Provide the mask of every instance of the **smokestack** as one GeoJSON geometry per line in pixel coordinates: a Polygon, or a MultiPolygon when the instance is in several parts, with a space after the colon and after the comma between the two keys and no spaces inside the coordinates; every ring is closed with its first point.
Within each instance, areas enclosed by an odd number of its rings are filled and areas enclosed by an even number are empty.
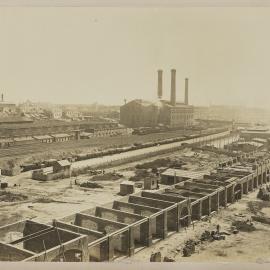
{"type": "Polygon", "coordinates": [[[158,98],[161,99],[162,97],[162,93],[163,95],[162,90],[163,90],[162,87],[163,82],[162,81],[162,76],[163,72],[162,70],[158,70],[158,98]]]}
{"type": "Polygon", "coordinates": [[[188,89],[188,81],[189,81],[187,77],[185,80],[185,105],[188,105],[188,94],[189,96],[188,89]]]}
{"type": "Polygon", "coordinates": [[[171,105],[174,106],[176,105],[176,71],[175,69],[171,69],[171,105]]]}

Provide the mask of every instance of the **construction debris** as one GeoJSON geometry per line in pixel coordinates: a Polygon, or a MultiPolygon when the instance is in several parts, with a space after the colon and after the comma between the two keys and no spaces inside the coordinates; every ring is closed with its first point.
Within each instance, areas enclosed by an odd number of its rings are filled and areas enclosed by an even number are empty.
{"type": "Polygon", "coordinates": [[[103,186],[97,183],[88,181],[86,182],[84,182],[80,184],[80,187],[89,188],[104,188],[103,186]]]}
{"type": "Polygon", "coordinates": [[[163,262],[175,262],[175,260],[169,257],[165,256],[163,260],[163,262]]]}
{"type": "Polygon", "coordinates": [[[206,230],[206,231],[203,232],[200,238],[201,241],[206,241],[221,240],[225,240],[225,235],[230,235],[229,233],[225,232],[214,231],[211,232],[206,230]]]}
{"type": "Polygon", "coordinates": [[[247,232],[251,232],[256,230],[256,229],[254,225],[251,221],[250,219],[246,220],[237,220],[232,223],[232,230],[236,230],[235,229],[239,231],[247,232]]]}
{"type": "Polygon", "coordinates": [[[269,188],[267,185],[267,188],[262,187],[261,186],[257,195],[257,199],[258,198],[265,201],[270,201],[270,195],[269,188]]]}
{"type": "Polygon", "coordinates": [[[10,202],[23,201],[27,199],[29,197],[27,196],[22,194],[18,194],[10,192],[4,191],[0,191],[0,201],[3,202],[10,202]]]}
{"type": "Polygon", "coordinates": [[[265,217],[261,216],[252,216],[252,219],[255,221],[266,224],[270,224],[270,218],[265,217]]]}
{"type": "Polygon", "coordinates": [[[91,179],[94,181],[114,181],[119,180],[122,176],[122,175],[115,173],[102,173],[100,174],[94,175],[91,179]]]}
{"type": "Polygon", "coordinates": [[[152,253],[150,258],[150,262],[161,262],[161,253],[159,252],[155,252],[157,253],[152,253]]]}
{"type": "Polygon", "coordinates": [[[183,249],[183,257],[188,257],[195,253],[195,247],[197,243],[197,242],[191,239],[189,241],[188,239],[185,243],[185,247],[183,249]]]}
{"type": "Polygon", "coordinates": [[[212,237],[210,231],[207,231],[207,230],[203,232],[200,238],[201,241],[211,241],[212,239],[212,237]]]}

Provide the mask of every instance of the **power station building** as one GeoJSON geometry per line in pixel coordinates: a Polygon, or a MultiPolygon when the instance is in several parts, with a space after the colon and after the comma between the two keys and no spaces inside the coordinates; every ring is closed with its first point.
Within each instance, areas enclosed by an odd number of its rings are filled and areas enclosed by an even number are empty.
{"type": "Polygon", "coordinates": [[[170,101],[162,99],[163,90],[162,79],[163,70],[158,70],[158,101],[154,102],[147,101],[139,99],[133,100],[120,107],[120,123],[129,127],[135,128],[138,127],[153,127],[162,124],[169,127],[187,127],[193,125],[194,111],[193,106],[188,104],[188,78],[185,79],[185,100],[181,103],[176,101],[176,70],[172,68],[171,73],[171,96],[170,101]]]}

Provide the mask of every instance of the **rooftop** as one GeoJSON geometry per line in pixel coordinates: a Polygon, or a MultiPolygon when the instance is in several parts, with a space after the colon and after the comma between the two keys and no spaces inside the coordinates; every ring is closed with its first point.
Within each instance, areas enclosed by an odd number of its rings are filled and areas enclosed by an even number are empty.
{"type": "Polygon", "coordinates": [[[51,139],[53,138],[49,135],[41,135],[39,136],[33,136],[34,139],[40,139],[38,140],[47,139],[51,139]]]}
{"type": "Polygon", "coordinates": [[[63,133],[61,134],[51,134],[51,136],[55,138],[59,138],[70,137],[71,135],[63,133]]]}
{"type": "Polygon", "coordinates": [[[72,166],[71,165],[71,163],[67,160],[59,160],[61,161],[56,161],[56,163],[60,165],[62,167],[72,166]]]}
{"type": "Polygon", "coordinates": [[[134,186],[135,183],[131,181],[126,180],[124,181],[123,181],[119,184],[124,185],[130,185],[134,186]]]}
{"type": "Polygon", "coordinates": [[[194,179],[198,179],[202,178],[205,174],[209,174],[209,171],[192,171],[177,169],[172,169],[170,168],[163,172],[162,175],[171,176],[181,177],[185,178],[194,179]]]}

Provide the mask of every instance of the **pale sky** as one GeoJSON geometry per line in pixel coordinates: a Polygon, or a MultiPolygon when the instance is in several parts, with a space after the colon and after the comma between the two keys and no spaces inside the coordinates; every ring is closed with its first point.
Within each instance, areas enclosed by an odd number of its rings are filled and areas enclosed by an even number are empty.
{"type": "Polygon", "coordinates": [[[2,8],[0,10],[0,92],[4,92],[7,101],[20,102],[27,100],[60,103],[84,103],[123,104],[124,97],[128,100],[139,98],[150,100],[157,99],[157,69],[163,69],[163,90],[165,98],[169,98],[170,88],[170,68],[177,69],[177,100],[183,100],[184,86],[184,78],[189,77],[190,103],[196,105],[222,104],[229,105],[242,105],[260,107],[268,107],[270,97],[270,8],[84,8],[2,8]]]}

